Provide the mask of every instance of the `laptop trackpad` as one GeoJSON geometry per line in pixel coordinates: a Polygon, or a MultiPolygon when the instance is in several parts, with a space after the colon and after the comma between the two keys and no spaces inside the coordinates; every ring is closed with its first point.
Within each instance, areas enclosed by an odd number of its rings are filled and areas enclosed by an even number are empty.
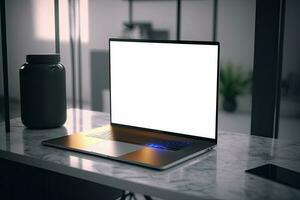
{"type": "Polygon", "coordinates": [[[131,144],[117,141],[105,140],[100,141],[100,142],[87,147],[82,148],[83,150],[99,154],[107,155],[113,157],[118,157],[131,152],[138,150],[143,148],[145,146],[139,145],[131,144]]]}

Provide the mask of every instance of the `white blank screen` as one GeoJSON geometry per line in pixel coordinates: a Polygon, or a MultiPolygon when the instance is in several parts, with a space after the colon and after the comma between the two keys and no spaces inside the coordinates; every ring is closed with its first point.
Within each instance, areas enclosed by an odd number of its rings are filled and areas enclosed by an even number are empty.
{"type": "Polygon", "coordinates": [[[195,44],[162,43],[140,42],[110,41],[111,105],[111,119],[112,123],[152,129],[183,134],[215,139],[216,119],[218,56],[218,45],[195,44]]]}

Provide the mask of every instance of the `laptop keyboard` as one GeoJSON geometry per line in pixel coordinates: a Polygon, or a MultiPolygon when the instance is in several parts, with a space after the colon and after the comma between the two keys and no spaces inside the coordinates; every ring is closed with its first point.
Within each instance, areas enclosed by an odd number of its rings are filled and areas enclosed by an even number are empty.
{"type": "MultiPolygon", "coordinates": [[[[161,140],[155,140],[154,142],[148,143],[145,146],[152,148],[159,149],[169,150],[173,151],[177,151],[181,149],[192,145],[192,142],[184,141],[179,141],[161,140]]],[[[112,139],[112,135],[110,130],[106,130],[108,131],[102,131],[99,133],[100,132],[86,134],[86,136],[91,137],[93,137],[101,139],[108,139],[106,140],[112,139]]]]}
{"type": "Polygon", "coordinates": [[[155,143],[150,143],[145,145],[152,148],[154,148],[168,150],[176,151],[181,149],[192,145],[192,142],[175,141],[156,141],[155,143]]]}

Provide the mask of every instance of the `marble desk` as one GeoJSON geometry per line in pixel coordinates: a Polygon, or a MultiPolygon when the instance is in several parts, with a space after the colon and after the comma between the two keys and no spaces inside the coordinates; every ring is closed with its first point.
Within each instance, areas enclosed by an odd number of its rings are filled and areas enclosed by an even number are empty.
{"type": "MultiPolygon", "coordinates": [[[[71,176],[120,189],[162,198],[180,200],[189,199],[228,199],[232,200],[239,199],[300,199],[300,191],[287,186],[272,182],[245,172],[246,169],[253,168],[267,163],[271,163],[300,172],[300,145],[292,141],[284,141],[236,133],[220,132],[217,147],[213,150],[168,170],[164,171],[157,171],[107,159],[54,148],[40,145],[42,140],[65,135],[105,125],[109,122],[109,114],[84,110],[68,109],[68,122],[62,127],[57,129],[39,130],[31,130],[24,128],[19,117],[11,121],[11,133],[7,134],[2,131],[0,135],[0,158],[3,158],[71,176]]],[[[2,122],[0,129],[4,130],[2,122]]]]}

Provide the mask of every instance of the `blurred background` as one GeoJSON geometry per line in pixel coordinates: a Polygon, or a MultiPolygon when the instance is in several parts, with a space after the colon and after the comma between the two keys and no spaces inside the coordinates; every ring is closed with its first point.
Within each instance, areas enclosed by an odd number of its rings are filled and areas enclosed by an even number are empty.
{"type": "MultiPolygon", "coordinates": [[[[61,62],[66,68],[68,107],[74,107],[97,111],[109,112],[108,55],[108,39],[112,37],[122,38],[161,39],[165,40],[170,39],[175,40],[177,35],[177,22],[176,1],[168,0],[64,0],[59,0],[59,23],[61,62]]],[[[251,128],[252,77],[254,52],[256,0],[219,0],[216,7],[213,0],[182,0],[181,5],[180,36],[181,40],[219,41],[221,46],[220,57],[221,74],[220,81],[219,121],[219,130],[250,134],[251,128]]],[[[26,54],[55,53],[55,33],[54,0],[8,0],[6,4],[7,38],[8,50],[8,65],[11,118],[20,117],[19,68],[25,62],[26,54]]],[[[286,4],[281,89],[280,116],[278,138],[300,140],[300,37],[300,22],[300,0],[286,0],[286,4]]],[[[2,60],[0,60],[1,69],[0,74],[0,121],[4,121],[3,110],[3,87],[2,60]]]]}

